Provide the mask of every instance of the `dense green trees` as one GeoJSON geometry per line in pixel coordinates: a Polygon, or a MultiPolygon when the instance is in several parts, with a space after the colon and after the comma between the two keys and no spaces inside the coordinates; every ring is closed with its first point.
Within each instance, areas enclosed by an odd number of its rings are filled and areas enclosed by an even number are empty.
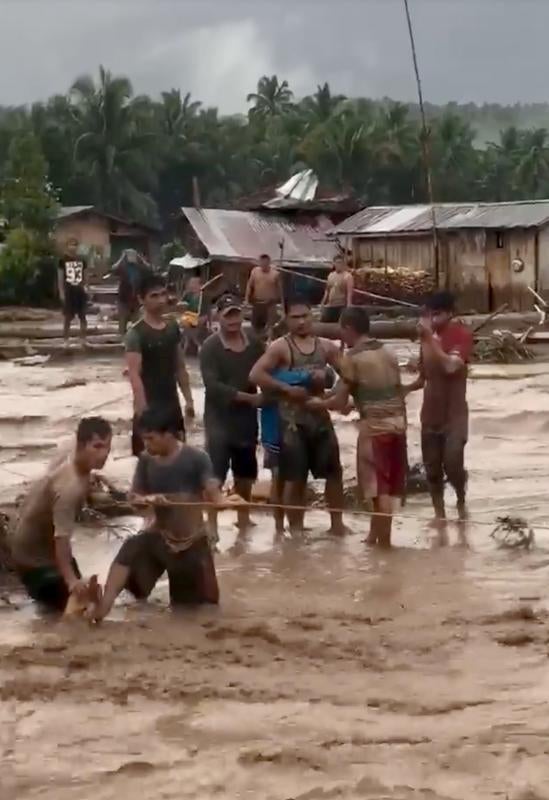
{"type": "MultiPolygon", "coordinates": [[[[0,177],[3,195],[13,179],[13,160],[8,156],[13,143],[32,136],[45,162],[48,179],[63,205],[94,203],[113,213],[156,222],[165,221],[182,205],[193,203],[193,177],[197,180],[203,205],[231,205],[246,196],[286,180],[295,170],[311,166],[316,172],[324,189],[353,191],[362,204],[425,202],[426,196],[417,107],[385,100],[351,99],[333,94],[327,82],[303,100],[296,99],[288,83],[275,76],[263,76],[248,97],[248,114],[224,116],[177,89],[163,92],[158,99],[135,95],[129,80],[100,69],[98,76],[79,78],[66,95],[57,95],[30,108],[0,109],[0,177]]],[[[443,108],[428,106],[429,138],[435,198],[440,201],[500,200],[549,197],[549,106],[458,105],[453,103],[443,108]]]]}

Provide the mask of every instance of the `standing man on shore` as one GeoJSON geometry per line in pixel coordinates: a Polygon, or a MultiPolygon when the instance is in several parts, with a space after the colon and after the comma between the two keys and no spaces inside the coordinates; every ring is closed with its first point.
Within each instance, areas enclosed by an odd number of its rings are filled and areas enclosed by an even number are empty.
{"type": "Polygon", "coordinates": [[[252,269],[246,289],[245,298],[245,304],[252,304],[252,326],[256,335],[264,335],[266,331],[269,332],[276,321],[276,313],[277,303],[283,302],[282,293],[282,283],[279,271],[272,266],[270,255],[264,254],[259,257],[259,265],[252,269]]]}
{"type": "Polygon", "coordinates": [[[69,238],[66,244],[65,254],[58,263],[58,289],[63,308],[64,327],[63,332],[65,346],[68,346],[72,321],[76,315],[80,323],[80,337],[83,344],[85,344],[87,331],[86,308],[87,301],[86,286],[87,261],[77,253],[79,245],[77,238],[69,238]]]}
{"type": "MultiPolygon", "coordinates": [[[[281,431],[279,462],[279,479],[284,485],[284,501],[286,505],[305,506],[307,480],[309,472],[317,479],[326,480],[325,494],[328,507],[335,510],[331,511],[331,533],[344,534],[342,517],[343,497],[342,474],[338,441],[329,413],[324,409],[309,410],[303,405],[310,395],[303,386],[296,386],[277,380],[273,373],[279,370],[325,370],[328,365],[337,367],[339,352],[334,343],[314,336],[312,332],[313,319],[310,306],[305,299],[295,298],[288,302],[286,310],[286,321],[289,334],[272,342],[251,371],[250,380],[266,393],[274,393],[279,399],[279,411],[281,431]]],[[[288,512],[292,532],[299,532],[303,527],[303,514],[298,511],[288,512]]]]}
{"type": "Polygon", "coordinates": [[[194,418],[194,406],[190,382],[181,345],[181,334],[178,323],[174,320],[165,321],[164,317],[168,303],[168,295],[164,281],[160,276],[150,273],[144,277],[139,292],[139,298],[143,308],[143,317],[126,334],[126,362],[133,395],[134,419],[132,438],[132,453],[137,456],[143,451],[143,443],[136,421],[145,409],[153,407],[167,412],[172,421],[172,428],[185,440],[185,426],[178,394],[178,385],[183,395],[186,405],[186,417],[194,418]]]}
{"type": "Polygon", "coordinates": [[[352,274],[347,268],[343,256],[338,254],[333,258],[333,270],[328,277],[324,296],[321,302],[322,310],[322,322],[333,323],[337,323],[344,308],[348,307],[352,305],[354,283],[352,274]]]}
{"type": "MultiPolygon", "coordinates": [[[[205,411],[204,418],[206,437],[206,448],[212,462],[214,475],[223,486],[230,468],[233,474],[236,493],[248,502],[251,498],[252,486],[257,477],[258,409],[262,400],[249,378],[251,369],[264,351],[262,343],[247,336],[242,326],[243,322],[242,308],[238,299],[232,296],[224,296],[218,301],[217,308],[220,330],[205,341],[200,351],[200,366],[205,389],[205,411]]],[[[250,525],[248,510],[243,509],[238,511],[238,526],[242,531],[250,525]]],[[[217,529],[217,511],[210,513],[210,521],[214,535],[217,529]]]]}
{"type": "Polygon", "coordinates": [[[466,519],[466,493],[467,473],[464,466],[464,451],[468,436],[468,407],[466,397],[467,367],[473,350],[473,334],[463,323],[454,319],[455,309],[455,296],[449,292],[442,291],[434,293],[426,304],[426,314],[422,317],[418,326],[421,348],[419,378],[405,389],[407,393],[423,388],[424,394],[421,415],[421,438],[423,459],[436,519],[443,523],[446,517],[444,497],[444,481],[446,477],[456,493],[458,514],[461,519],[466,519]]]}
{"type": "Polygon", "coordinates": [[[111,269],[109,275],[113,275],[119,278],[118,299],[118,312],[119,330],[121,335],[125,335],[129,323],[134,322],[140,308],[139,295],[139,289],[144,277],[152,272],[151,266],[140,253],[133,249],[126,249],[111,269]]]}

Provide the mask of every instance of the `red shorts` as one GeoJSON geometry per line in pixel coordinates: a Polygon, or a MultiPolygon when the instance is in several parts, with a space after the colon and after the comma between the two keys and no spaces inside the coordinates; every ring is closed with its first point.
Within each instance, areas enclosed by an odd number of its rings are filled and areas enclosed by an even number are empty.
{"type": "Polygon", "coordinates": [[[405,496],[408,468],[406,435],[389,433],[376,435],[372,435],[365,431],[359,433],[357,452],[357,471],[359,486],[365,499],[370,499],[382,496],[401,497],[405,496]]]}

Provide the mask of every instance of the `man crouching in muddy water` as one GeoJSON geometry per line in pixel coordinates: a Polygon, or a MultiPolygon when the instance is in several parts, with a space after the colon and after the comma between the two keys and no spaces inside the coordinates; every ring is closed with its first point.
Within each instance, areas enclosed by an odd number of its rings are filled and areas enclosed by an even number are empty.
{"type": "Polygon", "coordinates": [[[133,481],[132,490],[136,504],[143,503],[150,504],[154,509],[154,516],[144,530],[125,541],[111,566],[101,601],[91,613],[92,619],[99,621],[107,615],[120,592],[125,588],[138,599],[146,599],[164,572],[168,573],[171,606],[218,603],[219,593],[213,558],[210,549],[200,501],[224,506],[209,456],[201,450],[182,443],[178,437],[178,428],[168,410],[151,408],[142,414],[138,423],[146,449],[139,458],[133,481]],[[196,506],[176,506],[178,502],[196,503],[196,506]]]}
{"type": "Polygon", "coordinates": [[[11,550],[18,574],[30,597],[48,610],[63,612],[71,596],[85,605],[90,599],[90,584],[82,578],[78,565],[72,554],[71,539],[77,516],[90,491],[92,471],[103,468],[110,451],[112,434],[110,423],[99,417],[91,417],[80,420],[76,436],[76,446],[61,461],[57,460],[51,465],[47,474],[33,486],[23,504],[17,524],[11,538],[11,550]]]}
{"type": "MultiPolygon", "coordinates": [[[[284,501],[286,505],[305,506],[307,478],[310,471],[316,479],[325,479],[325,498],[331,512],[331,532],[339,536],[345,532],[341,512],[343,500],[342,473],[338,440],[328,411],[324,409],[307,409],[304,404],[310,395],[303,386],[290,385],[276,379],[272,374],[281,369],[324,370],[328,365],[336,367],[339,359],[339,350],[333,343],[313,335],[311,307],[303,298],[296,298],[289,301],[286,308],[286,320],[289,333],[273,342],[251,370],[250,380],[264,392],[273,394],[279,398],[279,412],[281,433],[279,461],[279,479],[284,485],[284,501]]],[[[298,511],[289,511],[288,516],[292,533],[303,529],[303,515],[298,511]]]]}
{"type": "Polygon", "coordinates": [[[345,410],[351,394],[360,417],[357,447],[357,470],[358,486],[363,498],[371,501],[376,515],[372,516],[368,544],[389,547],[391,543],[392,517],[395,501],[405,495],[407,475],[406,412],[398,360],[381,342],[370,338],[370,320],[366,308],[350,307],[343,310],[340,319],[342,337],[348,349],[340,360],[340,381],[333,396],[327,399],[313,398],[306,403],[309,408],[345,410]]]}
{"type": "Polygon", "coordinates": [[[418,327],[421,349],[418,379],[406,388],[406,394],[424,387],[424,394],[421,415],[421,439],[423,460],[437,523],[442,531],[446,515],[444,497],[444,481],[445,475],[456,494],[459,519],[466,519],[466,491],[467,475],[464,465],[464,451],[468,436],[468,408],[466,398],[467,366],[472,354],[473,338],[471,331],[462,323],[453,319],[455,311],[455,298],[450,292],[441,291],[434,294],[426,303],[426,313],[421,319],[418,327]]]}

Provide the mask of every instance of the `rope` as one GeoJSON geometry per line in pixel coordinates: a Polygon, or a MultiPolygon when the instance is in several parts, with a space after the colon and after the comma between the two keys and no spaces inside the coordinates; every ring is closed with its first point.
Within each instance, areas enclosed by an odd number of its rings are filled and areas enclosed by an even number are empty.
{"type": "MultiPolygon", "coordinates": [[[[353,288],[353,293],[355,293],[379,300],[387,301],[391,301],[392,303],[417,310],[421,308],[419,305],[386,296],[380,295],[361,289],[353,288]]],[[[296,271],[278,265],[276,269],[294,276],[297,274],[309,280],[318,282],[324,285],[328,282],[326,280],[310,274],[296,271]]]]}
{"type": "MultiPolygon", "coordinates": [[[[220,510],[246,511],[248,510],[271,511],[276,509],[293,512],[305,512],[313,510],[319,510],[327,513],[369,518],[376,517],[408,520],[425,523],[431,522],[432,518],[400,512],[392,513],[359,509],[334,508],[323,506],[307,506],[276,503],[247,502],[243,501],[238,503],[222,502],[217,503],[209,501],[168,501],[156,503],[145,497],[131,503],[137,507],[160,508],[181,507],[220,510]]],[[[480,526],[493,527],[494,522],[475,519],[468,517],[467,519],[451,518],[444,520],[449,523],[472,524],[480,526]]],[[[483,514],[510,510],[500,507],[484,510],[483,514]]],[[[536,530],[549,530],[549,526],[537,525],[536,530]]]]}

